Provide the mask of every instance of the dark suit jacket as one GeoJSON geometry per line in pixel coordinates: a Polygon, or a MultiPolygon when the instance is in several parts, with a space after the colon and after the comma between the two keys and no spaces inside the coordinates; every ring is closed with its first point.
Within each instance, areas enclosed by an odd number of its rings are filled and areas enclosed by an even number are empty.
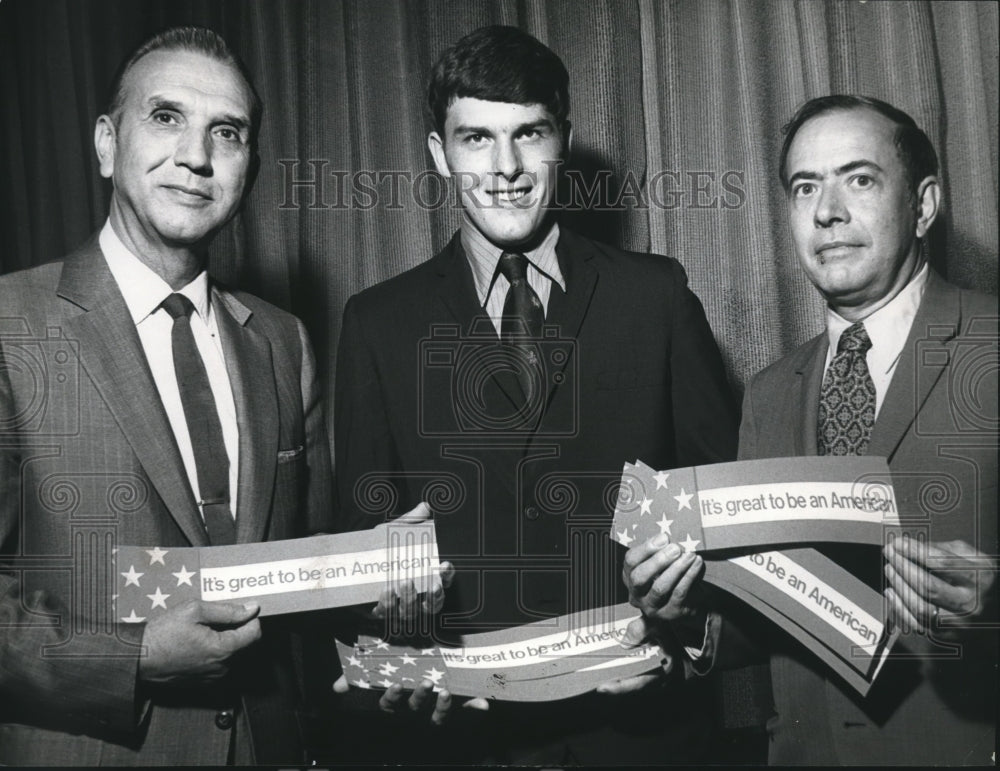
{"type": "MultiPolygon", "coordinates": [[[[932,274],[873,430],[868,454],[888,457],[904,527],[933,541],[961,539],[992,555],[997,553],[997,298],[961,290],[932,274]]],[[[776,716],[772,722],[771,762],[778,764],[936,764],[989,763],[995,742],[997,683],[995,633],[985,630],[965,631],[957,648],[916,633],[904,634],[868,696],[864,700],[831,676],[804,650],[785,637],[775,640],[771,664],[776,716]]],[[[828,343],[825,332],[755,376],[745,396],[740,441],[740,458],[761,458],[816,454],[816,424],[820,388],[828,343]]],[[[873,546],[822,549],[880,591],[884,586],[880,554],[873,546]]]]}
{"type": "MultiPolygon", "coordinates": [[[[207,536],[136,330],[95,238],[66,260],[0,278],[0,544],[0,619],[0,761],[13,764],[225,764],[231,732],[215,725],[220,710],[236,709],[241,759],[252,746],[258,762],[301,762],[302,754],[295,717],[300,681],[293,668],[292,637],[284,621],[265,620],[263,640],[242,654],[226,684],[183,692],[138,688],[136,677],[141,627],[115,624],[107,604],[114,585],[111,551],[114,545],[206,546],[207,536]]],[[[289,538],[322,528],[330,505],[329,451],[311,350],[300,321],[254,297],[215,286],[211,292],[240,424],[237,529],[239,543],[289,538]]]]}
{"type": "Polygon", "coordinates": [[[719,353],[698,298],[688,289],[683,268],[672,258],[626,252],[586,239],[563,228],[556,251],[568,292],[553,286],[545,321],[554,332],[539,345],[545,371],[544,393],[527,422],[519,421],[507,396],[517,384],[496,375],[497,334],[478,303],[471,272],[458,234],[439,255],[407,272],[354,296],[346,306],[337,364],[335,443],[338,495],[343,528],[368,528],[427,499],[434,511],[441,557],[455,563],[458,572],[436,631],[441,636],[511,626],[627,600],[620,576],[621,551],[607,537],[624,462],[640,459],[659,469],[729,460],[735,455],[736,416],[719,353]]]}

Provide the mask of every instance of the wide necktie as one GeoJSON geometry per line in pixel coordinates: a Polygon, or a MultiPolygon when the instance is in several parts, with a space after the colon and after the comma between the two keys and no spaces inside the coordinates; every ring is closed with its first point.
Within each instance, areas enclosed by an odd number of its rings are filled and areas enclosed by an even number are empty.
{"type": "Polygon", "coordinates": [[[518,379],[526,401],[532,404],[541,387],[541,364],[538,351],[538,341],[541,336],[544,319],[544,309],[538,296],[529,283],[527,277],[528,260],[523,254],[504,252],[500,257],[498,269],[510,284],[504,303],[500,334],[502,342],[516,350],[518,354],[515,364],[518,379]]]}
{"type": "Polygon", "coordinates": [[[173,317],[172,348],[175,373],[193,450],[201,499],[199,503],[202,509],[205,524],[212,546],[236,543],[236,528],[230,508],[229,479],[229,461],[224,442],[221,424],[205,367],[192,333],[189,319],[194,306],[186,296],[175,293],[163,300],[162,307],[173,317]]]}
{"type": "Polygon", "coordinates": [[[866,354],[872,344],[862,322],[857,322],[841,333],[837,352],[825,374],[821,390],[817,428],[817,447],[819,455],[863,455],[867,450],[872,428],[875,422],[876,394],[874,383],[867,365],[866,354]]]}

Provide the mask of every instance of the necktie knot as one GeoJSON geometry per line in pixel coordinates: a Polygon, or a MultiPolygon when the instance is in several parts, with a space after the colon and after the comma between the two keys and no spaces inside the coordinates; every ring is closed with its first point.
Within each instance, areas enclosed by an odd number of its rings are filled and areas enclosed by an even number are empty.
{"type": "Polygon", "coordinates": [[[856,351],[861,353],[865,353],[871,348],[872,343],[862,322],[856,322],[845,330],[842,334],[838,342],[838,353],[846,351],[856,351]]]}
{"type": "Polygon", "coordinates": [[[528,260],[525,255],[518,253],[505,252],[501,255],[498,267],[502,275],[507,279],[509,283],[513,284],[517,281],[523,281],[527,275],[528,260]]]}
{"type": "Polygon", "coordinates": [[[189,317],[194,308],[193,304],[189,298],[179,293],[172,293],[160,304],[174,320],[183,317],[189,317]]]}

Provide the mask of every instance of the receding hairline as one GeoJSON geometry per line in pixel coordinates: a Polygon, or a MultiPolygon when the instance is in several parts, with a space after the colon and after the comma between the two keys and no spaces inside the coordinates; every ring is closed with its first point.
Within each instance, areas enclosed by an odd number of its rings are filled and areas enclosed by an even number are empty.
{"type": "Polygon", "coordinates": [[[795,144],[800,138],[804,129],[818,120],[848,113],[863,112],[874,116],[884,123],[887,129],[887,137],[894,150],[895,157],[900,161],[903,168],[904,174],[908,174],[902,151],[897,140],[899,132],[905,128],[905,124],[900,123],[872,106],[865,104],[832,106],[822,111],[810,116],[797,126],[793,138],[789,144],[783,167],[780,171],[782,178],[790,184],[793,174],[789,164],[795,144]]]}
{"type": "Polygon", "coordinates": [[[150,66],[149,60],[158,55],[165,56],[196,57],[224,67],[234,74],[240,85],[242,96],[246,103],[246,119],[251,129],[254,119],[254,94],[252,86],[238,65],[233,61],[214,56],[209,53],[188,47],[179,47],[158,48],[145,53],[131,64],[121,77],[118,90],[113,104],[109,106],[108,114],[117,124],[128,94],[134,86],[132,82],[137,75],[141,73],[141,68],[150,66]]]}

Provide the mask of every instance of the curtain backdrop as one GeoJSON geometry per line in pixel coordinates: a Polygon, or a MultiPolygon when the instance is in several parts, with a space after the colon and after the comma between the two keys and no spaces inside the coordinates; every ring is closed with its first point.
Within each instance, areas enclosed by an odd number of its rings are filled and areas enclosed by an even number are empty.
{"type": "Polygon", "coordinates": [[[929,244],[933,264],[957,284],[997,292],[998,8],[990,2],[792,2],[788,0],[551,0],[275,1],[187,0],[156,1],[4,0],[0,5],[0,271],[13,271],[63,255],[103,224],[110,190],[99,175],[93,149],[93,123],[105,106],[107,86],[121,58],[145,36],[168,25],[193,23],[216,28],[246,60],[265,105],[259,176],[245,210],[213,244],[212,272],[301,316],[310,330],[329,390],[343,305],[351,294],[424,261],[447,241],[459,221],[451,199],[437,206],[443,183],[430,170],[423,105],[427,71],[441,50],[478,25],[497,23],[521,26],[555,50],[570,70],[574,145],[569,167],[593,205],[565,216],[587,234],[623,247],[678,257],[705,307],[738,391],[753,373],[816,333],[822,326],[821,302],[796,265],[785,223],[784,200],[776,172],[782,125],[807,98],[834,92],[856,92],[884,99],[911,113],[939,148],[947,203],[929,244]]]}

